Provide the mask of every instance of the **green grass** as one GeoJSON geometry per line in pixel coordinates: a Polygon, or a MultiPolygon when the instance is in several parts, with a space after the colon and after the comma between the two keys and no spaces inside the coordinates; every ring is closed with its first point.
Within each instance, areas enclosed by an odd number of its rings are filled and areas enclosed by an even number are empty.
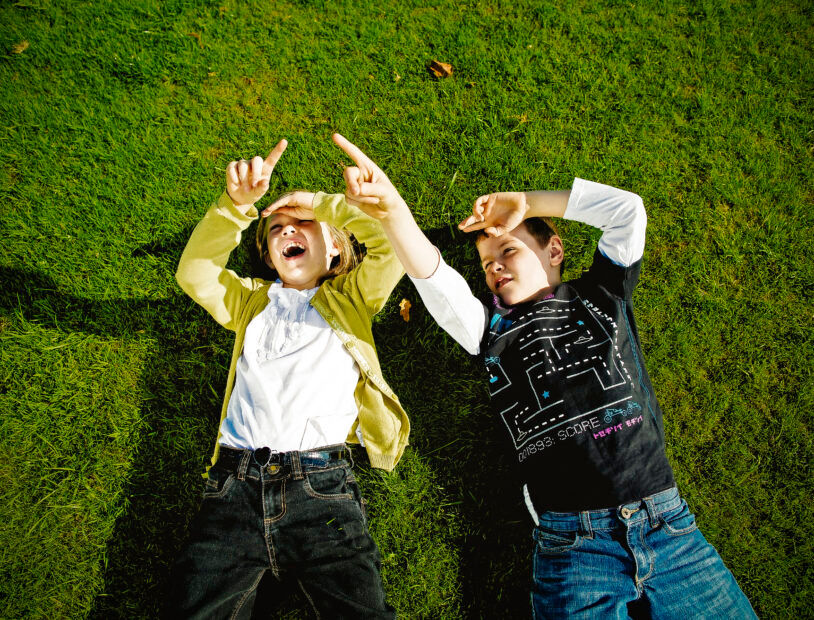
{"type": "MultiPolygon", "coordinates": [[[[665,413],[668,451],[683,493],[762,618],[807,617],[813,596],[812,438],[813,127],[812,9],[802,2],[508,3],[300,2],[82,2],[25,0],[0,3],[0,232],[4,241],[0,288],[0,618],[153,617],[200,494],[200,473],[213,445],[231,346],[230,336],[177,290],[172,274],[187,236],[223,186],[223,169],[231,159],[265,153],[283,136],[292,142],[275,174],[271,194],[294,187],[341,192],[342,155],[328,140],[338,130],[368,150],[395,182],[450,263],[480,289],[472,245],[450,231],[477,195],[494,190],[568,188],[574,175],[631,189],[643,196],[650,217],[644,271],[634,300],[648,367],[665,413]],[[433,58],[453,64],[454,76],[436,81],[425,68],[433,58]]],[[[498,430],[489,419],[481,369],[433,325],[408,281],[401,284],[375,326],[385,377],[400,395],[413,421],[412,445],[394,474],[358,467],[389,598],[404,618],[523,617],[528,613],[530,525],[517,491],[501,477],[498,430]],[[401,296],[413,301],[413,321],[405,324],[397,313],[401,296]]],[[[569,278],[588,263],[599,232],[563,222],[569,278]]],[[[280,617],[301,617],[306,607],[295,597],[273,612],[280,617]]],[[[235,269],[249,271],[246,248],[233,259],[235,269]]]]}

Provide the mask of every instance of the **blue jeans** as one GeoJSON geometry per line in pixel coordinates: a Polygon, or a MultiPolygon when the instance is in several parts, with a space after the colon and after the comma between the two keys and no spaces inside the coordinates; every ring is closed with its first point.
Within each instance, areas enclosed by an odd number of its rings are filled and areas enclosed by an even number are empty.
{"type": "Polygon", "coordinates": [[[565,513],[547,512],[539,515],[539,525],[535,528],[534,579],[532,600],[533,618],[621,618],[636,617],[686,620],[690,618],[756,618],[752,607],[716,551],[701,534],[685,502],[674,487],[641,500],[610,509],[565,513]]]}
{"type": "Polygon", "coordinates": [[[190,527],[190,538],[174,569],[174,580],[167,612],[167,618],[249,618],[251,614],[258,584],[267,571],[279,579],[298,584],[319,617],[342,618],[395,618],[393,610],[385,603],[377,547],[368,533],[363,501],[346,457],[349,453],[345,446],[338,445],[307,452],[271,453],[267,447],[253,451],[221,447],[217,463],[210,469],[200,510],[190,527]]]}

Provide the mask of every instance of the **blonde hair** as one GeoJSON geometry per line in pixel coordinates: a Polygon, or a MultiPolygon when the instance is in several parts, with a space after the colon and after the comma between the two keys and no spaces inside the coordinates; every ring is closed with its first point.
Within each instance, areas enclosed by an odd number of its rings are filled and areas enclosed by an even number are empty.
{"type": "MultiPolygon", "coordinates": [[[[333,258],[328,272],[320,278],[318,285],[328,279],[351,272],[360,262],[360,253],[357,249],[352,236],[348,231],[326,224],[329,230],[332,241],[337,247],[339,251],[338,255],[333,258]]],[[[269,255],[267,241],[271,221],[272,217],[266,217],[261,220],[257,227],[255,243],[261,262],[269,267],[273,273],[274,277],[278,277],[277,271],[274,267],[269,255]]]]}

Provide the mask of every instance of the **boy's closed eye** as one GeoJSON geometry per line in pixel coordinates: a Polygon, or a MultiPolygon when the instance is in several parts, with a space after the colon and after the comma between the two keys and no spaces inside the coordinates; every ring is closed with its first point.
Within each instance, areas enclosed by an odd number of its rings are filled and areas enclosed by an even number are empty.
{"type": "MultiPolygon", "coordinates": [[[[513,246],[507,246],[501,250],[501,254],[504,256],[508,255],[517,249],[513,246]]],[[[484,271],[488,271],[489,268],[493,261],[488,261],[483,263],[482,267],[484,271]]]]}

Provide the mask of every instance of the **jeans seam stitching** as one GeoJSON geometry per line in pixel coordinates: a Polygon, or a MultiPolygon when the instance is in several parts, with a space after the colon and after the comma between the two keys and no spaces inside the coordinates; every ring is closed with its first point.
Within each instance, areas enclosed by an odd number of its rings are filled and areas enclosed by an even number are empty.
{"type": "MultiPolygon", "coordinates": [[[[558,547],[543,547],[539,538],[546,538],[543,533],[539,533],[536,542],[536,546],[539,552],[545,554],[546,552],[554,554],[563,554],[576,549],[581,546],[585,539],[583,535],[577,533],[574,542],[566,545],[561,545],[558,547]]],[[[549,541],[556,539],[548,538],[549,541]]]]}
{"type": "MultiPolygon", "coordinates": [[[[279,514],[273,517],[264,517],[264,523],[267,524],[275,523],[284,517],[287,511],[287,505],[285,497],[285,485],[286,481],[284,478],[281,482],[280,492],[281,502],[281,510],[279,514]]],[[[265,500],[264,502],[264,515],[265,513],[265,500]]],[[[262,498],[265,499],[265,492],[262,498]]],[[[264,485],[264,491],[265,489],[265,483],[264,485]]]]}
{"type": "Polygon", "coordinates": [[[645,534],[645,527],[643,524],[639,532],[639,536],[642,546],[646,553],[648,561],[648,570],[647,574],[640,578],[638,582],[643,582],[649,578],[653,573],[654,569],[655,559],[651,547],[647,544],[645,534]]]}
{"type": "Polygon", "coordinates": [[[250,588],[244,593],[243,597],[239,600],[230,617],[230,620],[234,620],[237,616],[238,613],[242,608],[251,593],[255,591],[259,583],[263,576],[264,571],[260,571],[260,572],[257,578],[250,588]]]}
{"type": "Polygon", "coordinates": [[[222,499],[231,488],[235,481],[235,476],[232,474],[230,474],[221,490],[216,492],[210,492],[204,491],[204,499],[222,499]]]}
{"type": "MultiPolygon", "coordinates": [[[[264,478],[261,484],[261,499],[264,519],[263,520],[263,531],[264,541],[266,545],[270,568],[274,576],[279,578],[279,568],[277,564],[271,533],[266,527],[275,521],[271,519],[265,518],[266,505],[265,501],[266,493],[266,486],[269,481],[264,478]]],[[[280,493],[282,508],[281,514],[278,518],[282,517],[286,513],[285,492],[285,480],[281,480],[280,493]]]]}
{"type": "Polygon", "coordinates": [[[687,528],[679,529],[672,528],[666,521],[662,521],[665,532],[668,536],[675,537],[682,536],[690,533],[698,529],[696,522],[691,526],[687,528]]]}
{"type": "Polygon", "coordinates": [[[315,499],[332,500],[354,500],[353,495],[350,493],[328,495],[319,493],[312,488],[307,474],[306,474],[303,481],[303,486],[307,494],[315,499]]]}
{"type": "Polygon", "coordinates": [[[297,582],[301,590],[310,604],[315,613],[318,620],[322,617],[314,602],[312,598],[306,590],[303,583],[301,579],[297,579],[297,582]]]}

